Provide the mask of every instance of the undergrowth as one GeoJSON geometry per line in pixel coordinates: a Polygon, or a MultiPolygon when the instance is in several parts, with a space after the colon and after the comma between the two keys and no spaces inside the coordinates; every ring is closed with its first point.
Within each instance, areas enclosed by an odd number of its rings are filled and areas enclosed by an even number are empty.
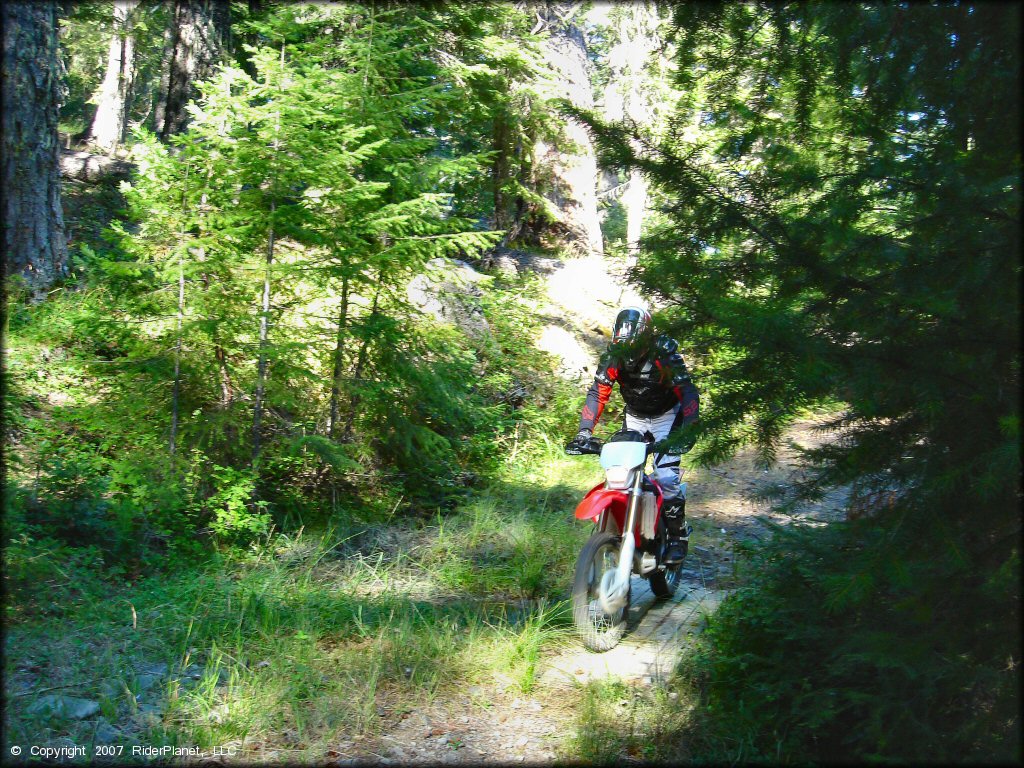
{"type": "Polygon", "coordinates": [[[572,623],[565,604],[572,559],[585,530],[572,530],[566,510],[552,505],[567,489],[496,488],[449,517],[418,527],[406,524],[287,534],[273,531],[245,549],[227,549],[199,569],[187,564],[131,583],[115,583],[87,563],[66,560],[67,549],[53,548],[30,555],[15,542],[8,550],[9,566],[37,569],[34,587],[22,584],[24,602],[8,608],[9,627],[5,674],[18,705],[4,711],[9,743],[104,743],[100,722],[118,729],[120,744],[231,746],[248,758],[324,760],[334,743],[377,734],[384,725],[448,692],[477,683],[511,680],[523,694],[533,690],[541,651],[567,641],[572,623]],[[101,703],[102,720],[83,721],[31,715],[32,707],[48,689],[101,703]],[[475,578],[454,577],[446,552],[464,563],[475,578]],[[155,688],[140,688],[140,679],[155,665],[160,679],[155,688]],[[532,504],[538,494],[552,506],[532,504]]]}

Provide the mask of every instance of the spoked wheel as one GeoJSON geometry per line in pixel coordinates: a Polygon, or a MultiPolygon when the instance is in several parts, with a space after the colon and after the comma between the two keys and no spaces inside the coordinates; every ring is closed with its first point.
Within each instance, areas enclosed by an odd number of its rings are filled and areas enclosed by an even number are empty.
{"type": "Polygon", "coordinates": [[[586,646],[595,651],[606,651],[615,646],[621,638],[626,626],[626,615],[629,604],[628,595],[625,605],[611,616],[603,611],[599,598],[600,583],[604,573],[617,567],[621,542],[621,538],[606,531],[591,536],[584,546],[578,559],[574,580],[572,599],[574,622],[586,646]]]}

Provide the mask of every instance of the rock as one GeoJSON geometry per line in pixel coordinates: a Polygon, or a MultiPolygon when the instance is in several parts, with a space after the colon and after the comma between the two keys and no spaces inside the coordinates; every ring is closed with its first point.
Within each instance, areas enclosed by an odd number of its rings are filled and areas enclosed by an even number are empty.
{"type": "Polygon", "coordinates": [[[100,685],[101,696],[112,699],[118,698],[124,694],[126,690],[123,680],[119,679],[113,680],[105,680],[100,685]]]}
{"type": "Polygon", "coordinates": [[[191,664],[181,672],[181,677],[184,678],[194,680],[199,680],[203,674],[203,667],[198,664],[191,664]]]}
{"type": "MultiPolygon", "coordinates": [[[[163,709],[161,705],[153,703],[144,703],[139,705],[138,711],[135,716],[136,720],[146,726],[152,727],[158,725],[162,719],[163,709]]],[[[212,718],[215,722],[219,722],[216,718],[212,718]]]]}
{"type": "Polygon", "coordinates": [[[496,255],[493,259],[493,267],[501,274],[510,277],[516,277],[519,273],[519,265],[517,261],[505,252],[504,254],[496,255]]]}
{"type": "Polygon", "coordinates": [[[555,325],[547,325],[543,330],[535,343],[536,348],[553,355],[559,360],[558,372],[559,376],[568,380],[575,381],[582,379],[586,374],[591,362],[592,355],[575,336],[565,329],[555,325]]]}
{"type": "Polygon", "coordinates": [[[31,704],[27,710],[29,714],[41,716],[51,716],[81,720],[97,714],[100,710],[100,706],[98,702],[86,699],[59,695],[47,695],[41,697],[31,704]]]}
{"type": "Polygon", "coordinates": [[[478,272],[464,261],[439,258],[428,261],[426,272],[413,278],[407,286],[407,296],[410,302],[424,313],[432,316],[440,322],[454,324],[473,337],[489,334],[490,328],[482,312],[472,299],[482,296],[482,289],[476,284],[494,279],[478,272]]]}
{"type": "Polygon", "coordinates": [[[122,738],[122,733],[116,728],[111,725],[106,719],[101,717],[97,722],[97,726],[93,738],[95,744],[109,744],[119,742],[122,738]]]}
{"type": "Polygon", "coordinates": [[[168,672],[168,664],[161,662],[156,662],[152,663],[144,663],[136,666],[135,669],[137,673],[141,675],[143,674],[157,676],[165,676],[168,672]]]}
{"type": "Polygon", "coordinates": [[[146,692],[162,679],[162,675],[144,674],[136,675],[134,689],[136,693],[140,694],[146,692]]]}

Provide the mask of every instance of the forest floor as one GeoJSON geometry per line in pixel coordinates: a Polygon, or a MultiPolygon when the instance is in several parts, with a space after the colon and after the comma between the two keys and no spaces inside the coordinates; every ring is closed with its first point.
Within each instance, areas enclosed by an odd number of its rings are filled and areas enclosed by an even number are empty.
{"type": "MultiPolygon", "coordinates": [[[[794,449],[784,447],[773,468],[759,468],[750,449],[711,469],[686,469],[688,518],[694,528],[683,583],[672,600],[655,601],[643,581],[636,579],[627,633],[619,647],[602,655],[586,652],[572,630],[566,606],[573,561],[590,529],[571,517],[576,500],[600,477],[596,462],[564,455],[559,444],[547,440],[511,450],[506,470],[437,521],[390,520],[338,530],[274,532],[244,551],[225,550],[213,562],[166,573],[102,575],[47,544],[25,551],[31,582],[14,584],[4,611],[4,756],[10,747],[87,748],[83,759],[147,760],[146,748],[172,745],[200,750],[200,761],[355,763],[538,763],[645,759],[648,736],[687,716],[689,690],[672,672],[714,607],[744,576],[739,542],[767,537],[765,521],[822,523],[841,514],[845,497],[839,492],[785,519],[750,500],[754,493],[799,471],[794,449]]],[[[536,310],[564,376],[583,392],[618,305],[632,299],[620,283],[621,262],[591,257],[529,265],[547,284],[536,310]]],[[[808,448],[826,439],[812,418],[791,427],[786,439],[808,448]]],[[[618,406],[612,403],[603,428],[614,424],[618,406]]]]}
{"type": "MultiPolygon", "coordinates": [[[[789,430],[775,465],[769,469],[759,468],[752,448],[713,469],[690,469],[682,478],[688,482],[688,518],[694,528],[690,553],[675,597],[656,601],[645,580],[634,575],[626,635],[618,647],[605,653],[591,653],[575,638],[549,644],[539,659],[536,680],[528,695],[511,678],[498,676],[490,685],[473,685],[438,698],[430,706],[404,712],[373,737],[338,746],[341,762],[390,764],[429,763],[532,763],[613,757],[622,745],[614,733],[599,733],[603,729],[620,727],[627,709],[635,720],[638,707],[657,717],[655,701],[674,701],[679,693],[670,690],[673,671],[686,648],[736,580],[735,542],[768,536],[763,519],[785,524],[797,519],[812,524],[842,516],[846,492],[837,492],[789,517],[774,514],[750,497],[770,485],[787,481],[800,471],[794,446],[815,447],[826,437],[815,429],[817,421],[807,419],[789,430]]],[[[593,255],[564,262],[519,263],[545,275],[547,303],[538,310],[546,325],[538,344],[561,359],[561,375],[586,387],[617,309],[640,298],[624,281],[625,261],[593,255]]]]}
{"type": "Polygon", "coordinates": [[[664,710],[657,702],[678,700],[671,673],[720,601],[737,582],[735,542],[769,536],[765,521],[812,524],[842,517],[847,494],[841,490],[788,516],[775,515],[749,497],[768,485],[789,480],[800,470],[793,444],[807,448],[820,444],[824,436],[814,428],[820,422],[806,419],[790,428],[777,463],[770,469],[759,468],[751,449],[714,468],[689,470],[687,511],[694,531],[681,585],[673,598],[658,602],[642,579],[635,576],[627,633],[618,647],[602,654],[588,651],[572,636],[543,649],[535,682],[528,694],[511,678],[498,675],[490,683],[453,690],[427,706],[404,712],[383,725],[379,734],[336,746],[340,764],[487,763],[547,763],[578,760],[644,758],[644,754],[616,754],[628,734],[616,733],[664,710]]]}

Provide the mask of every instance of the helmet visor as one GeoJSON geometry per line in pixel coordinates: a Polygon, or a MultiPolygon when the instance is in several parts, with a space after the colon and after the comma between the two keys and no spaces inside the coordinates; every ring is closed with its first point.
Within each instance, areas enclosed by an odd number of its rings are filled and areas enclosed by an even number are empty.
{"type": "Polygon", "coordinates": [[[627,308],[618,313],[614,326],[612,340],[614,344],[626,343],[636,340],[644,334],[648,327],[646,313],[636,308],[627,308]]]}

